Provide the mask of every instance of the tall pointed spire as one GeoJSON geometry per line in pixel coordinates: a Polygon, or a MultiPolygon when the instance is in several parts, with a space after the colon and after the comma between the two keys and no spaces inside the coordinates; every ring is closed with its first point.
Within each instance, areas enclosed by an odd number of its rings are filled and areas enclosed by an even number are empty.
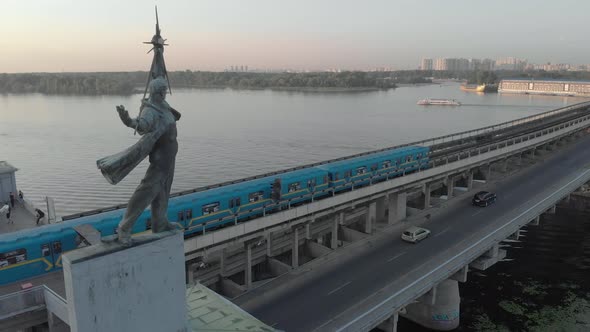
{"type": "Polygon", "coordinates": [[[162,77],[166,79],[168,83],[168,88],[171,94],[171,89],[168,75],[163,55],[164,50],[164,46],[169,46],[165,43],[167,39],[163,39],[161,35],[161,31],[159,25],[159,20],[158,15],[157,6],[155,6],[156,23],[155,28],[155,33],[150,42],[144,42],[144,44],[152,44],[153,46],[148,52],[154,51],[154,54],[145,89],[143,98],[145,99],[150,81],[158,77],[162,77]]]}

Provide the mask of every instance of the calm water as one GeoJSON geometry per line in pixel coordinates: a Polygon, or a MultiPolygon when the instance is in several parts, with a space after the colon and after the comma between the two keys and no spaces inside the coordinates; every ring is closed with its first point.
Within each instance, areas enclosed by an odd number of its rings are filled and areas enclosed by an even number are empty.
{"type": "MultiPolygon", "coordinates": [[[[178,125],[180,150],[177,158],[176,175],[172,190],[177,191],[331,158],[499,123],[583,101],[581,98],[491,94],[481,95],[460,91],[456,83],[413,87],[401,87],[395,90],[359,93],[316,93],[220,90],[176,90],[167,100],[184,115],[178,125]],[[417,106],[417,99],[428,98],[454,98],[464,103],[461,107],[417,106]]],[[[139,182],[147,166],[146,161],[117,186],[109,185],[96,168],[95,161],[101,157],[118,152],[137,141],[139,137],[119,122],[114,105],[124,104],[133,116],[137,114],[140,96],[123,97],[117,96],[84,97],[30,95],[0,95],[0,160],[7,160],[18,168],[17,183],[20,189],[36,203],[42,203],[46,194],[55,198],[58,216],[125,202],[139,182]]]]}

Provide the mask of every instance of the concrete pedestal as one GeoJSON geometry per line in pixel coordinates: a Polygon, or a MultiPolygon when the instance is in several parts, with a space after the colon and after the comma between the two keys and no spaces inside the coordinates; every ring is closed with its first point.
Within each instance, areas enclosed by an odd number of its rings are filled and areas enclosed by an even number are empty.
{"type": "Polygon", "coordinates": [[[149,234],[133,237],[134,245],[128,249],[115,242],[104,243],[76,250],[63,255],[64,276],[68,307],[69,324],[72,332],[159,331],[186,332],[187,322],[186,308],[183,236],[181,232],[176,231],[154,234],[149,234]]]}

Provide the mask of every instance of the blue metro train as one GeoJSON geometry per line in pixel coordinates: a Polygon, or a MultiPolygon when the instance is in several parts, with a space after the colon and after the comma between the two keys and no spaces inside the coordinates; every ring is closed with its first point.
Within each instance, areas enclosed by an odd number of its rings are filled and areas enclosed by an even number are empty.
{"type": "MultiPolygon", "coordinates": [[[[411,146],[381,151],[351,158],[283,172],[218,186],[173,195],[170,199],[167,217],[172,222],[182,225],[186,237],[202,234],[204,231],[248,221],[253,218],[332,195],[396,177],[429,167],[429,147],[411,146]]],[[[124,207],[107,209],[80,214],[75,218],[56,224],[0,235],[0,285],[18,281],[48,273],[62,268],[62,254],[86,245],[72,227],[83,224],[90,224],[105,236],[113,235],[125,211],[124,207]]],[[[145,210],[134,225],[133,234],[149,231],[151,227],[150,210],[145,210]]]]}

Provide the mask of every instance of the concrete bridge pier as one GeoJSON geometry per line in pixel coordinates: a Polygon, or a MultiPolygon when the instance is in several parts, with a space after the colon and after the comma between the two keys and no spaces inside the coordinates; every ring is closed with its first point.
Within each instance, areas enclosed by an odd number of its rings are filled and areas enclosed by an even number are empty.
{"type": "Polygon", "coordinates": [[[426,209],[430,208],[431,202],[431,184],[429,183],[425,183],[424,186],[423,190],[424,198],[424,209],[426,209]]]}
{"type": "Polygon", "coordinates": [[[446,182],[447,191],[446,196],[447,194],[447,200],[450,200],[453,196],[454,187],[455,183],[454,184],[455,180],[454,177],[448,177],[448,178],[446,182]]]}
{"type": "Polygon", "coordinates": [[[417,302],[411,304],[406,307],[406,312],[402,316],[418,324],[431,329],[441,331],[447,331],[455,329],[459,326],[460,318],[460,299],[458,281],[447,279],[436,286],[417,300],[417,302]]]}
{"type": "Polygon", "coordinates": [[[385,332],[397,332],[397,323],[399,318],[399,314],[396,312],[390,317],[379,325],[377,328],[385,332]]]}
{"type": "Polygon", "coordinates": [[[394,224],[406,218],[407,214],[407,192],[397,192],[395,193],[389,194],[388,199],[389,212],[388,219],[388,224],[394,224]]]}
{"type": "Polygon", "coordinates": [[[387,195],[383,195],[385,196],[380,197],[375,200],[376,204],[376,222],[385,222],[388,198],[387,195]]]}
{"type": "Polygon", "coordinates": [[[377,202],[371,202],[369,205],[367,214],[366,215],[365,223],[364,232],[368,234],[372,234],[373,228],[375,223],[377,219],[377,202]]]}

